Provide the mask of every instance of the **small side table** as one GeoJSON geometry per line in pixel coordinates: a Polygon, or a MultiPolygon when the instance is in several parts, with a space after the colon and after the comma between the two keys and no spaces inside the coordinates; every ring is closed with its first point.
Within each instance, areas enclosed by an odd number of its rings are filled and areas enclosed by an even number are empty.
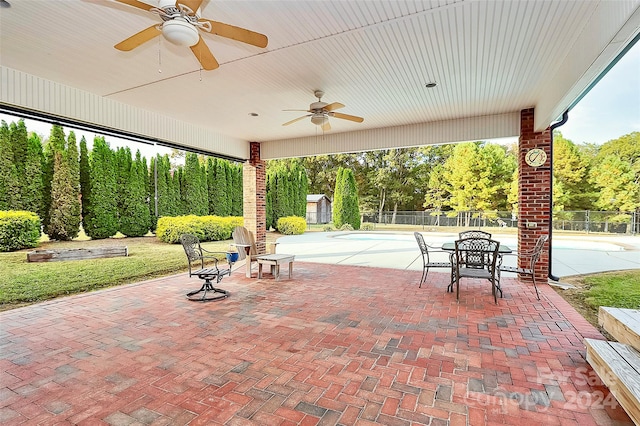
{"type": "Polygon", "coordinates": [[[263,265],[267,265],[271,266],[271,270],[274,276],[276,281],[279,281],[280,273],[280,265],[287,265],[288,263],[289,279],[293,278],[292,277],[292,272],[294,259],[295,255],[283,254],[267,254],[265,255],[261,255],[256,258],[258,265],[258,279],[262,279],[262,271],[263,265]]]}

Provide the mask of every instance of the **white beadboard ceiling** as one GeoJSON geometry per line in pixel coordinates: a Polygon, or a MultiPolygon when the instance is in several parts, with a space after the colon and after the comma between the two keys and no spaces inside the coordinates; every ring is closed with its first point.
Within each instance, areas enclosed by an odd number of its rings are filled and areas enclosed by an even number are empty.
{"type": "MultiPolygon", "coordinates": [[[[328,140],[344,132],[358,132],[353,139],[375,134],[375,129],[401,128],[489,116],[509,115],[526,108],[536,107],[536,129],[543,130],[574,102],[635,38],[640,30],[640,0],[471,0],[377,1],[373,0],[259,1],[203,1],[201,16],[267,34],[270,44],[263,49],[211,35],[202,36],[221,65],[216,71],[202,71],[189,48],[176,47],[159,37],[129,52],[117,51],[113,45],[160,20],[153,14],[110,0],[9,0],[11,7],[0,9],[0,66],[69,87],[239,141],[278,142],[280,157],[287,151],[287,139],[294,143],[317,137],[319,129],[307,119],[285,127],[280,125],[304,113],[282,111],[286,109],[306,109],[314,100],[314,88],[325,91],[324,101],[346,104],[339,112],[365,117],[362,124],[331,118],[332,131],[324,135],[328,140]],[[426,82],[437,82],[434,89],[425,88],[426,82]]],[[[10,104],[5,93],[0,99],[4,105],[10,104]]],[[[314,143],[314,153],[323,151],[314,143]]],[[[306,151],[297,146],[296,154],[306,151]]]]}

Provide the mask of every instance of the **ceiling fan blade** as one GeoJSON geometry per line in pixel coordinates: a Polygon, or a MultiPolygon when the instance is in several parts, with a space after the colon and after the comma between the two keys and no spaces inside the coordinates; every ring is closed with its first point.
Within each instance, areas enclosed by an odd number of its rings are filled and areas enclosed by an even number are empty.
{"type": "Polygon", "coordinates": [[[149,11],[153,8],[155,8],[156,7],[139,1],[137,0],[115,0],[115,1],[135,7],[141,9],[149,11]]]}
{"type": "Polygon", "coordinates": [[[304,119],[310,116],[310,115],[311,114],[302,116],[290,121],[283,124],[282,125],[282,126],[286,126],[292,124],[296,122],[304,119]]]}
{"type": "Polygon", "coordinates": [[[336,112],[332,114],[333,117],[347,120],[360,123],[363,122],[364,118],[360,117],[336,112]]]}
{"type": "Polygon", "coordinates": [[[177,3],[185,5],[195,13],[200,7],[203,1],[204,0],[178,0],[177,3]]]}
{"type": "Polygon", "coordinates": [[[313,112],[309,110],[295,109],[285,109],[281,111],[287,111],[292,112],[290,111],[299,112],[313,112]]]}
{"type": "Polygon", "coordinates": [[[192,51],[202,66],[203,69],[208,70],[212,70],[218,68],[219,64],[204,41],[200,35],[198,43],[191,47],[192,51]]]}
{"type": "Polygon", "coordinates": [[[326,105],[323,109],[327,111],[331,111],[345,107],[343,104],[336,102],[333,103],[328,105],[326,105]]]}
{"type": "Polygon", "coordinates": [[[201,21],[206,21],[210,23],[212,28],[210,32],[217,35],[252,45],[262,48],[266,47],[268,43],[268,39],[265,35],[242,28],[219,22],[208,20],[203,18],[201,21]]]}
{"type": "Polygon", "coordinates": [[[129,51],[156,37],[161,34],[161,30],[158,27],[158,25],[154,25],[147,28],[122,41],[114,46],[117,49],[123,51],[129,51]]]}
{"type": "Polygon", "coordinates": [[[331,126],[329,120],[326,120],[324,124],[321,125],[321,129],[326,132],[331,130],[331,126]]]}

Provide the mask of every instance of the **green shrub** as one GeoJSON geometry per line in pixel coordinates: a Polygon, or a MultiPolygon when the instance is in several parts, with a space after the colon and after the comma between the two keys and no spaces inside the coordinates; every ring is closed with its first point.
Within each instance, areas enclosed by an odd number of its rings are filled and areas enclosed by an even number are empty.
{"type": "Polygon", "coordinates": [[[374,231],[375,229],[375,225],[372,223],[363,223],[360,228],[360,230],[365,231],[374,231]]]}
{"type": "Polygon", "coordinates": [[[37,247],[41,234],[41,222],[39,217],[35,213],[24,211],[0,211],[0,251],[5,252],[19,250],[25,248],[32,248],[37,247]]]}
{"type": "Polygon", "coordinates": [[[201,242],[208,241],[218,241],[230,239],[233,229],[237,226],[243,226],[243,217],[235,217],[202,216],[189,215],[183,216],[171,217],[167,216],[159,218],[156,230],[156,237],[163,242],[171,244],[178,243],[182,234],[192,234],[197,236],[201,242]]]}
{"type": "Polygon", "coordinates": [[[307,226],[306,220],[304,218],[296,216],[280,217],[277,222],[277,228],[279,232],[285,235],[299,235],[304,233],[307,226]]]}
{"type": "Polygon", "coordinates": [[[354,227],[349,223],[344,223],[339,229],[342,231],[353,231],[354,229],[354,227]]]}
{"type": "Polygon", "coordinates": [[[327,224],[323,226],[322,230],[325,232],[331,232],[335,230],[333,226],[331,224],[327,224]]]}

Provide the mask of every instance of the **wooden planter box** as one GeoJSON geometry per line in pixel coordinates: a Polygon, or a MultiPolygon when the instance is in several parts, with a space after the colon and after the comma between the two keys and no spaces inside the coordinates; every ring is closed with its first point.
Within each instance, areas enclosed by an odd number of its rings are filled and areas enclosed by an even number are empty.
{"type": "Polygon", "coordinates": [[[112,247],[108,247],[84,249],[48,250],[36,250],[27,253],[27,262],[49,262],[56,261],[77,260],[114,257],[124,256],[128,256],[128,250],[126,246],[116,246],[112,247]]]}

